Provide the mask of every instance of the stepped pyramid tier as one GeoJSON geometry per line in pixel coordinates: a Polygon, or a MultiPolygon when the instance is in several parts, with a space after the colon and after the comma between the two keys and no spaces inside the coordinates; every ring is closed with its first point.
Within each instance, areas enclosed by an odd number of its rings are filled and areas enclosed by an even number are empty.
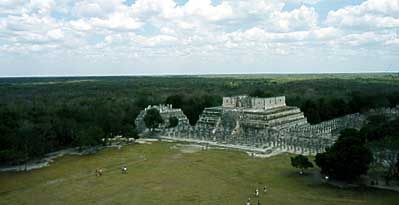
{"type": "Polygon", "coordinates": [[[164,121],[165,122],[158,127],[162,128],[165,128],[169,126],[169,120],[171,117],[175,117],[178,119],[179,123],[178,122],[178,127],[189,126],[189,121],[185,114],[183,113],[181,109],[177,109],[172,107],[173,106],[169,104],[167,105],[160,104],[162,105],[151,105],[146,108],[142,111],[140,112],[135,121],[136,128],[138,132],[142,132],[146,130],[146,126],[143,119],[147,111],[148,110],[154,108],[158,110],[159,110],[161,116],[164,121]]]}
{"type": "Polygon", "coordinates": [[[221,127],[225,129],[234,129],[237,131],[238,127],[241,128],[267,129],[280,130],[308,125],[307,119],[298,107],[288,106],[286,105],[284,96],[267,98],[260,98],[245,96],[237,96],[233,97],[223,97],[223,106],[206,108],[201,115],[199,120],[196,126],[202,128],[213,130],[216,130],[221,127]]]}
{"type": "Polygon", "coordinates": [[[368,114],[355,113],[312,125],[308,123],[304,113],[297,107],[286,105],[285,97],[259,98],[244,96],[236,96],[234,97],[224,97],[222,106],[206,108],[204,110],[195,126],[190,126],[187,118],[180,109],[173,109],[171,105],[150,106],[140,113],[136,120],[137,129],[141,132],[146,129],[143,120],[144,115],[148,109],[154,108],[159,109],[165,123],[159,127],[163,128],[161,136],[168,139],[217,144],[229,147],[267,153],[286,151],[293,153],[309,154],[314,154],[322,152],[327,148],[331,146],[337,138],[340,131],[347,128],[353,128],[360,129],[367,121],[367,115],[378,113],[395,116],[399,114],[399,105],[395,108],[384,108],[373,110],[368,114]],[[179,120],[179,125],[174,128],[168,128],[168,120],[170,116],[176,116],[179,120]]]}

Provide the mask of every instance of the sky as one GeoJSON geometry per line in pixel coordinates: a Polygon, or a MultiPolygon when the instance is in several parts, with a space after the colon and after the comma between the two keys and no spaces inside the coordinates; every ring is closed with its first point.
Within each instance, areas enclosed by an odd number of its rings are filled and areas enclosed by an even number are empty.
{"type": "Polygon", "coordinates": [[[208,0],[0,0],[0,76],[59,76],[94,75],[208,74],[241,73],[308,73],[361,72],[399,72],[399,0],[208,0]]]}

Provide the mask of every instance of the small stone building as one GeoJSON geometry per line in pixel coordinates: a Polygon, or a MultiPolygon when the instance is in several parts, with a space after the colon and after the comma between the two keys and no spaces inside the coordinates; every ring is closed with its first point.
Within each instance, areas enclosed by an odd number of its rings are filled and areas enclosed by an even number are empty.
{"type": "Polygon", "coordinates": [[[158,127],[162,128],[165,128],[169,126],[169,120],[171,117],[175,117],[178,119],[178,123],[179,122],[177,126],[184,126],[189,125],[189,121],[185,114],[183,113],[181,109],[177,109],[172,107],[173,106],[169,104],[167,105],[160,104],[162,105],[150,105],[142,111],[140,113],[137,117],[135,121],[136,128],[138,132],[142,132],[146,130],[146,126],[144,120],[145,113],[150,109],[154,108],[158,110],[159,110],[161,116],[164,121],[165,122],[158,127]]]}

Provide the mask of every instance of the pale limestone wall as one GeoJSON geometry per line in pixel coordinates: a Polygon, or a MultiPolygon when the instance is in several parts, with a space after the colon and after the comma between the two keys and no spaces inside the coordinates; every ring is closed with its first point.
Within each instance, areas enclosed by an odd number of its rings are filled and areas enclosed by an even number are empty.
{"type": "Polygon", "coordinates": [[[237,103],[237,97],[223,97],[223,107],[236,107],[237,103]]]}
{"type": "Polygon", "coordinates": [[[251,102],[252,108],[260,109],[264,109],[265,107],[265,99],[263,98],[251,98],[251,102]]]}
{"type": "Polygon", "coordinates": [[[284,106],[286,106],[285,100],[285,96],[281,96],[281,97],[262,98],[251,98],[251,106],[252,108],[261,109],[269,109],[284,106]]]}
{"type": "Polygon", "coordinates": [[[243,96],[236,96],[232,97],[223,97],[223,107],[245,107],[259,109],[269,109],[284,106],[286,106],[285,100],[285,96],[277,97],[266,98],[262,98],[243,96]]]}
{"type": "Polygon", "coordinates": [[[282,97],[265,98],[263,99],[264,101],[264,109],[269,109],[282,106],[286,106],[285,100],[285,96],[280,96],[282,97]]]}

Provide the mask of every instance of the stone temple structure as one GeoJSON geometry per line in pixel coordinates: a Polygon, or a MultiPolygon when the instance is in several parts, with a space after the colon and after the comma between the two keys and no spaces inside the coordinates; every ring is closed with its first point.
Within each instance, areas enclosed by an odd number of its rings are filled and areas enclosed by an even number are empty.
{"type": "Polygon", "coordinates": [[[199,120],[188,136],[200,136],[201,140],[210,141],[215,141],[224,144],[232,144],[265,149],[282,145],[284,140],[290,140],[295,138],[287,133],[292,129],[298,129],[302,127],[310,126],[304,114],[298,107],[288,106],[286,104],[284,96],[267,98],[260,98],[245,96],[235,96],[233,97],[224,97],[222,106],[206,108],[200,116],[199,120]]]}
{"type": "Polygon", "coordinates": [[[184,114],[181,109],[176,109],[172,107],[173,106],[169,104],[167,105],[163,105],[149,106],[142,111],[140,112],[135,121],[136,128],[138,132],[142,132],[145,131],[146,127],[143,119],[147,110],[154,108],[159,110],[161,116],[164,121],[164,123],[159,127],[164,129],[168,127],[169,123],[169,119],[172,117],[176,117],[179,121],[178,126],[187,126],[189,125],[189,121],[187,117],[184,114]]]}
{"type": "MultiPolygon", "coordinates": [[[[361,114],[357,113],[348,115],[313,125],[309,124],[303,112],[297,107],[287,105],[284,96],[279,97],[263,98],[244,96],[236,96],[232,97],[224,97],[223,102],[221,106],[206,108],[200,116],[199,120],[195,126],[190,125],[187,118],[180,109],[172,109],[171,105],[150,106],[139,115],[136,120],[136,125],[140,132],[146,128],[142,119],[146,110],[150,108],[156,108],[160,110],[162,117],[166,120],[171,116],[176,116],[179,120],[179,125],[173,128],[169,128],[163,124],[160,128],[162,136],[171,139],[189,141],[193,141],[203,143],[211,143],[226,146],[238,147],[242,149],[254,150],[265,153],[271,153],[275,151],[282,151],[294,153],[309,154],[315,154],[323,151],[334,143],[337,138],[340,131],[347,128],[355,128],[360,129],[366,122],[367,114],[361,114]]],[[[377,112],[395,115],[399,115],[399,107],[388,109],[383,109],[377,112]]]]}
{"type": "Polygon", "coordinates": [[[285,97],[259,98],[244,96],[237,96],[235,97],[223,97],[223,105],[219,107],[206,108],[200,117],[197,126],[200,127],[212,129],[228,128],[243,129],[247,128],[262,129],[275,129],[279,130],[303,125],[308,123],[303,113],[299,108],[285,105],[285,97]]]}

